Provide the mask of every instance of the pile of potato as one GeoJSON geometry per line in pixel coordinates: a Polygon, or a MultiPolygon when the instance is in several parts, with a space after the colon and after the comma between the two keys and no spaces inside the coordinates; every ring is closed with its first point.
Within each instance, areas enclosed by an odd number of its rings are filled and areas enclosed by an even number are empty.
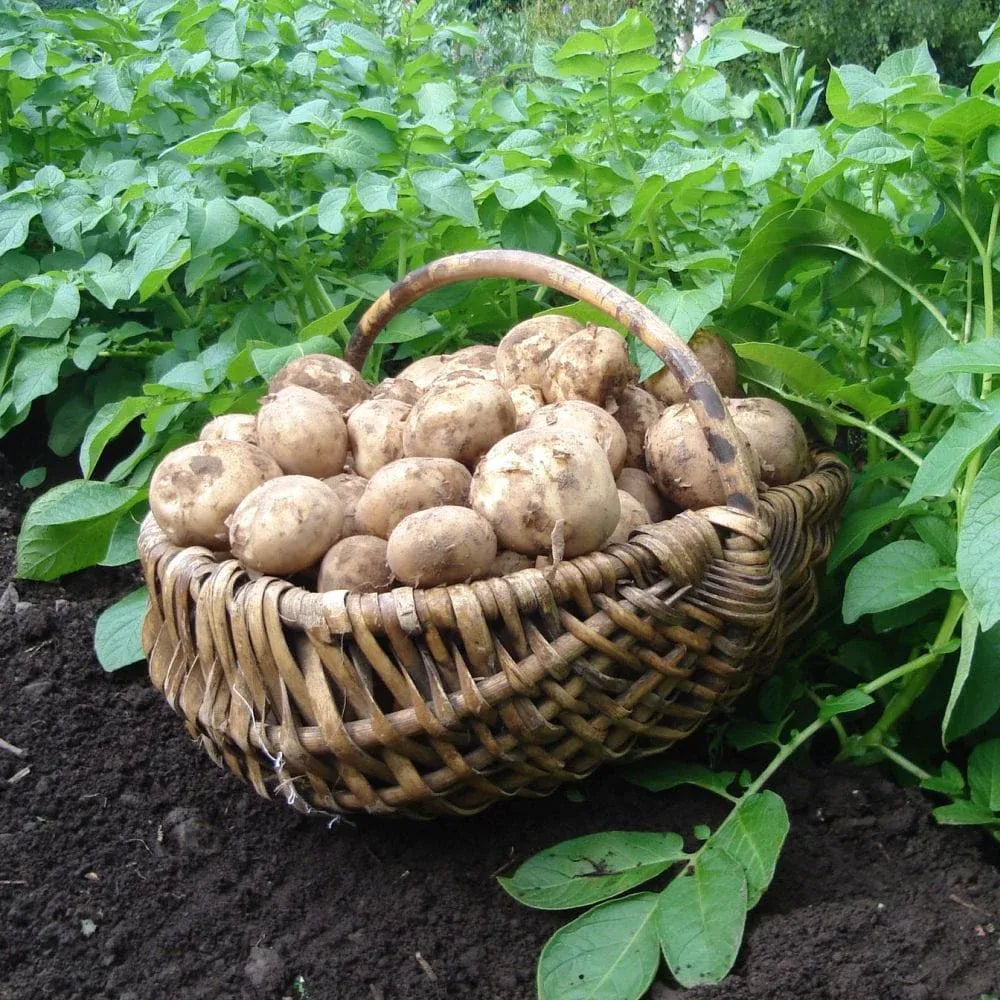
{"type": "MultiPolygon", "coordinates": [[[[154,472],[149,499],[155,519],[172,543],[232,554],[250,573],[292,576],[317,590],[383,591],[397,583],[430,588],[559,562],[626,539],[640,525],[661,520],[681,510],[724,503],[723,489],[703,434],[674,377],[665,370],[638,386],[624,338],[613,330],[552,314],[527,320],[508,331],[497,347],[477,346],[419,360],[374,388],[342,359],[314,354],[293,360],[274,377],[256,415],[234,414],[215,418],[204,427],[198,440],[167,455],[154,472]]],[[[772,399],[728,399],[731,414],[762,483],[779,486],[803,477],[810,463],[805,434],[790,412],[772,399]]],[[[690,343],[725,397],[737,394],[735,359],[725,340],[701,330],[690,343]]]]}

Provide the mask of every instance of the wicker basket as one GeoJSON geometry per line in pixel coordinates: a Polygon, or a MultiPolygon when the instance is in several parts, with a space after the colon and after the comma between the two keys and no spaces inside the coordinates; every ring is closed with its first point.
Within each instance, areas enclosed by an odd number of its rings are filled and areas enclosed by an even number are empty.
{"type": "Polygon", "coordinates": [[[470,814],[505,796],[543,796],[590,773],[599,763],[661,752],[738,696],[774,664],[785,641],[815,610],[815,568],[829,552],[835,520],[848,491],[848,471],[834,455],[818,453],[812,473],[790,486],[758,492],[726,409],[714,385],[687,347],[652,312],[618,289],[578,268],[542,255],[500,250],[468,253],[437,261],[399,281],[363,316],[346,355],[359,368],[375,336],[394,315],[428,291],[459,280],[487,277],[523,278],[552,287],[603,309],[661,355],[683,387],[714,453],[728,498],[726,506],[687,512],[635,532],[628,541],[550,568],[429,590],[400,587],[384,594],[308,591],[269,576],[252,581],[235,561],[201,548],[179,549],[147,518],[138,545],[151,600],[142,635],[153,682],[211,755],[266,797],[279,794],[301,810],[413,815],[470,814]]]}

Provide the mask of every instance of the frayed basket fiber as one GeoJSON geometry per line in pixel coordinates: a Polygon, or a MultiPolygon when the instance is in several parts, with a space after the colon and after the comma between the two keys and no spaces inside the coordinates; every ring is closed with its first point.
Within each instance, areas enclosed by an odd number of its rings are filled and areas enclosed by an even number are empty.
{"type": "Polygon", "coordinates": [[[200,548],[177,548],[148,517],[140,533],[139,552],[151,598],[142,634],[153,683],[212,757],[267,797],[280,796],[301,810],[422,816],[473,813],[506,796],[546,796],[565,783],[581,780],[604,761],[633,759],[664,751],[747,690],[774,666],[787,639],[806,622],[816,606],[816,570],[827,555],[850,481],[845,465],[832,453],[814,452],[812,471],[791,485],[759,491],[728,412],[714,384],[685,344],[651,311],[614,286],[564,261],[525,252],[490,249],[437,260],[394,284],[364,315],[348,347],[347,359],[359,369],[374,338],[391,318],[423,295],[455,281],[500,277],[524,279],[545,285],[602,309],[660,355],[678,379],[702,427],[725,487],[726,505],[682,513],[634,532],[628,541],[542,569],[433,589],[396,588],[386,593],[311,592],[279,578],[250,579],[234,559],[200,548]]]}

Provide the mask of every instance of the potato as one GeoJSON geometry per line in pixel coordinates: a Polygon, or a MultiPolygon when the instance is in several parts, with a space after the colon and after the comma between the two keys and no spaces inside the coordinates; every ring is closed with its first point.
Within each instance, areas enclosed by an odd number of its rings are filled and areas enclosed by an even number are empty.
{"type": "Polygon", "coordinates": [[[404,458],[385,465],[373,475],[357,505],[356,519],[365,532],[386,539],[401,520],[411,514],[421,510],[443,506],[467,506],[471,479],[469,471],[457,461],[445,458],[404,458]]]}
{"type": "Polygon", "coordinates": [[[495,365],[502,385],[509,388],[515,385],[529,385],[541,389],[548,358],[556,346],[572,334],[582,329],[582,325],[572,318],[558,315],[535,316],[512,327],[498,344],[495,365]]]}
{"type": "Polygon", "coordinates": [[[373,391],[373,398],[380,398],[395,399],[406,403],[412,406],[418,401],[424,391],[414,383],[404,378],[386,378],[373,391]]]}
{"type": "Polygon", "coordinates": [[[194,442],[170,452],[157,466],[150,485],[149,502],[155,519],[169,540],[177,546],[204,546],[217,551],[229,548],[229,534],[225,522],[239,504],[251,491],[265,482],[281,475],[281,469],[274,459],[257,446],[242,442],[224,440],[194,442]]]}
{"type": "Polygon", "coordinates": [[[479,372],[481,376],[491,381],[499,381],[499,375],[495,364],[498,348],[492,345],[474,344],[454,352],[446,363],[446,368],[453,370],[471,370],[479,372]]]}
{"type": "Polygon", "coordinates": [[[388,538],[387,558],[390,569],[399,581],[415,587],[430,587],[464,582],[486,574],[497,553],[497,538],[489,523],[473,510],[459,506],[444,506],[413,513],[399,522],[388,538]]]}
{"type": "Polygon", "coordinates": [[[290,386],[298,386],[315,391],[331,399],[343,414],[359,403],[371,397],[371,388],[363,379],[359,372],[342,359],[324,354],[310,354],[291,360],[270,380],[269,394],[273,395],[290,386]]]}
{"type": "Polygon", "coordinates": [[[199,440],[206,441],[218,441],[223,440],[240,441],[254,445],[258,444],[256,429],[256,416],[252,414],[240,414],[234,413],[219,416],[211,420],[204,425],[199,435],[199,440]]]}
{"type": "Polygon", "coordinates": [[[618,524],[620,503],[606,454],[598,443],[580,434],[546,429],[527,429],[508,436],[490,450],[475,469],[470,495],[472,506],[492,524],[502,547],[528,555],[552,554],[555,561],[589,552],[603,544],[618,524]]]}
{"type": "Polygon", "coordinates": [[[356,406],[347,417],[347,431],[356,473],[369,479],[380,467],[404,456],[403,445],[403,430],[412,407],[408,404],[398,400],[384,398],[368,400],[356,406]]]}
{"type": "Polygon", "coordinates": [[[531,415],[544,405],[544,398],[540,389],[527,385],[516,385],[508,390],[511,399],[515,409],[516,417],[516,430],[522,430],[528,425],[531,415]]]}
{"type": "Polygon", "coordinates": [[[768,398],[745,398],[726,401],[734,423],[746,437],[759,458],[762,480],[769,485],[786,485],[802,478],[810,467],[810,452],[804,431],[792,413],[781,403],[768,398]]]}
{"type": "Polygon", "coordinates": [[[472,382],[491,381],[485,377],[483,370],[457,367],[455,368],[447,368],[433,379],[426,392],[435,391],[444,387],[465,384],[472,382]]]}
{"type": "MultiPolygon", "coordinates": [[[[695,332],[688,345],[714,381],[721,395],[727,397],[735,395],[737,387],[735,354],[727,342],[719,334],[703,328],[695,332]]],[[[665,368],[644,381],[642,387],[663,403],[669,405],[685,402],[685,397],[680,385],[669,369],[665,368]]]]}
{"type": "Polygon", "coordinates": [[[265,574],[286,575],[302,571],[315,564],[340,536],[343,522],[343,508],[333,491],[321,481],[307,476],[291,475],[272,479],[253,490],[237,507],[228,522],[231,552],[246,568],[265,574]]]}
{"type": "Polygon", "coordinates": [[[618,490],[621,507],[621,515],[613,533],[606,544],[627,542],[631,532],[643,525],[651,523],[650,517],[646,509],[640,501],[623,490],[618,490]]]}
{"type": "MultiPolygon", "coordinates": [[[[647,433],[646,452],[648,469],[657,487],[666,499],[688,510],[725,504],[725,492],[704,434],[690,406],[686,404],[675,404],[666,408],[658,421],[647,433]]],[[[741,436],[755,478],[759,478],[759,461],[743,434],[737,429],[736,433],[741,436]]]]}
{"type": "Polygon", "coordinates": [[[425,456],[451,458],[471,468],[492,445],[515,429],[516,413],[508,393],[499,385],[480,378],[472,378],[439,388],[434,384],[409,413],[403,432],[404,453],[411,457],[425,456]]]}
{"type": "Polygon", "coordinates": [[[485,575],[489,577],[503,576],[526,569],[535,568],[535,560],[526,555],[508,550],[504,550],[499,552],[490,565],[485,575]]]}
{"type": "Polygon", "coordinates": [[[410,382],[422,391],[426,390],[435,377],[441,374],[446,368],[451,359],[448,355],[431,355],[414,361],[400,372],[396,377],[410,382]]]}
{"type": "Polygon", "coordinates": [[[528,422],[528,428],[564,429],[577,432],[595,440],[605,451],[614,476],[618,475],[624,466],[628,446],[626,436],[622,428],[613,416],[601,408],[583,400],[574,399],[545,405],[533,413],[528,422]]]}
{"type": "Polygon", "coordinates": [[[392,573],[387,564],[387,544],[385,540],[369,535],[358,535],[344,538],[334,544],[323,558],[319,568],[317,587],[318,592],[333,590],[346,590],[366,592],[380,592],[389,588],[393,580],[392,573]]]}
{"type": "Polygon", "coordinates": [[[334,491],[343,508],[344,518],[341,537],[344,538],[364,534],[357,521],[356,511],[357,505],[368,484],[368,479],[351,473],[343,473],[332,477],[325,477],[322,481],[334,491]]]}
{"type": "Polygon", "coordinates": [[[541,387],[547,403],[571,399],[582,399],[599,406],[605,405],[608,399],[616,399],[635,376],[635,370],[629,360],[625,338],[610,328],[589,325],[561,342],[552,352],[547,361],[541,387]]]}
{"type": "Polygon", "coordinates": [[[343,472],[347,455],[348,441],[347,428],[339,408],[330,398],[307,388],[293,385],[263,399],[257,418],[257,430],[260,446],[274,457],[285,473],[325,478],[343,472]]]}
{"type": "Polygon", "coordinates": [[[615,419],[624,431],[627,445],[624,463],[627,467],[642,469],[646,467],[644,446],[646,432],[659,418],[664,406],[653,396],[638,386],[628,385],[621,392],[616,400],[617,406],[612,412],[615,419]]]}
{"type": "Polygon", "coordinates": [[[616,484],[619,490],[628,493],[642,504],[648,513],[652,524],[664,520],[676,511],[675,507],[671,510],[672,505],[668,505],[658,491],[652,478],[647,472],[633,467],[625,467],[616,480],[616,484]]]}

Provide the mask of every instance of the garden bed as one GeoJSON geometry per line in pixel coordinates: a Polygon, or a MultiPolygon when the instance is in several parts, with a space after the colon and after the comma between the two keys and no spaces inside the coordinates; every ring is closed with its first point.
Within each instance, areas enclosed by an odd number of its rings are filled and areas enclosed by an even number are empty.
{"type": "MultiPolygon", "coordinates": [[[[132,570],[88,570],[54,585],[11,582],[15,534],[30,497],[4,459],[0,483],[0,737],[26,752],[23,758],[0,751],[0,910],[4,927],[0,963],[0,1000],[146,1000],[151,997],[346,1000],[530,1000],[537,953],[566,916],[523,909],[494,880],[539,849],[573,836],[612,829],[689,831],[695,823],[718,821],[725,806],[707,793],[688,788],[655,795],[627,784],[610,768],[584,784],[578,795],[502,804],[475,818],[422,823],[361,818],[330,824],[263,800],[209,762],[138,669],[105,676],[91,653],[93,623],[98,611],[136,584],[132,570]]],[[[649,996],[750,1000],[866,1000],[973,1000],[1000,989],[1000,883],[998,847],[980,831],[935,826],[925,796],[899,787],[878,771],[802,766],[785,767],[773,786],[787,801],[793,824],[772,887],[750,918],[745,945],[733,973],[721,985],[682,992],[660,978],[649,996]]],[[[705,745],[694,740],[686,753],[705,753],[705,745]]]]}

